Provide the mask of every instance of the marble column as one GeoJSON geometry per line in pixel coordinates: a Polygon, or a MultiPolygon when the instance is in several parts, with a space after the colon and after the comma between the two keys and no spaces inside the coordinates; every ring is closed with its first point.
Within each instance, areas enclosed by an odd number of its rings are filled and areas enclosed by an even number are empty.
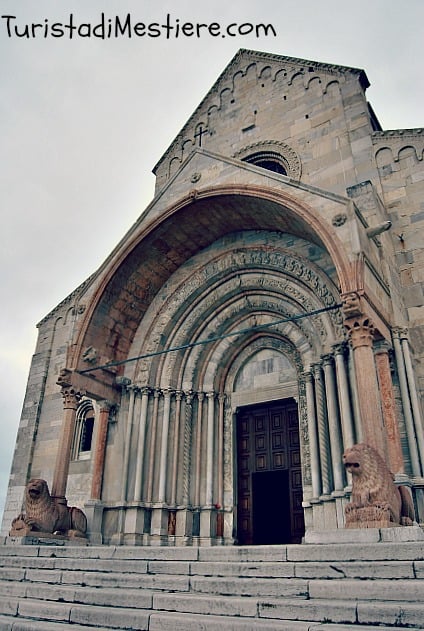
{"type": "Polygon", "coordinates": [[[321,494],[321,480],[320,471],[319,450],[317,430],[317,422],[315,401],[313,379],[311,372],[307,372],[303,375],[305,380],[308,424],[308,430],[310,450],[312,489],[312,494],[314,499],[317,499],[321,494]]]}
{"type": "Polygon", "coordinates": [[[190,541],[192,532],[193,513],[189,508],[191,501],[192,463],[191,457],[192,451],[192,431],[193,409],[193,402],[194,392],[191,390],[184,392],[185,401],[183,421],[184,423],[184,433],[182,457],[182,502],[183,508],[177,511],[176,518],[176,535],[183,541],[190,541]]]}
{"type": "Polygon", "coordinates": [[[402,405],[404,415],[411,467],[413,476],[421,476],[421,471],[420,462],[415,434],[414,422],[412,415],[406,371],[403,354],[400,336],[402,335],[402,329],[395,327],[392,332],[393,338],[393,344],[395,355],[399,381],[401,393],[402,405]]]}
{"type": "Polygon", "coordinates": [[[389,350],[389,346],[387,342],[383,340],[375,343],[375,358],[381,397],[383,415],[387,438],[387,446],[389,461],[389,467],[393,474],[404,473],[404,466],[400,435],[396,414],[396,407],[390,368],[389,350]]]}
{"type": "Polygon", "coordinates": [[[418,398],[414,370],[412,364],[409,342],[406,334],[401,337],[401,342],[405,365],[408,383],[415,430],[421,463],[421,472],[424,473],[424,439],[423,424],[420,404],[418,398]]]}
{"type": "Polygon", "coordinates": [[[362,428],[363,441],[378,451],[385,461],[387,458],[387,452],[377,375],[373,349],[374,327],[372,321],[366,315],[357,315],[353,318],[346,319],[345,322],[353,352],[358,397],[362,428]]]}
{"type": "Polygon", "coordinates": [[[196,440],[195,471],[195,492],[194,505],[198,508],[200,505],[200,494],[201,486],[200,488],[201,476],[201,454],[202,432],[202,421],[203,409],[204,393],[200,392],[197,394],[198,402],[197,419],[196,436],[196,440]]]}
{"type": "Polygon", "coordinates": [[[323,357],[323,364],[325,379],[325,386],[328,420],[330,445],[334,488],[335,491],[341,491],[345,488],[342,456],[343,451],[338,408],[333,359],[331,355],[327,355],[323,357]]]}
{"type": "Polygon", "coordinates": [[[223,392],[218,395],[219,408],[218,429],[218,455],[217,459],[218,461],[217,465],[218,471],[218,489],[217,502],[220,508],[222,508],[224,503],[224,472],[223,468],[224,462],[224,422],[225,404],[226,396],[223,392]]]}
{"type": "Polygon", "coordinates": [[[161,393],[160,389],[155,389],[154,392],[153,409],[151,426],[151,430],[149,450],[148,472],[147,481],[147,502],[151,503],[153,498],[154,476],[154,467],[156,456],[156,439],[158,418],[159,400],[161,393]]]}
{"type": "Polygon", "coordinates": [[[354,426],[351,407],[348,376],[345,360],[345,344],[338,344],[333,347],[335,360],[337,383],[338,397],[343,438],[343,445],[344,449],[355,444],[354,426]]]}
{"type": "Polygon", "coordinates": [[[170,414],[171,398],[172,392],[168,389],[163,390],[164,401],[162,428],[160,450],[159,459],[160,457],[159,466],[158,500],[161,503],[165,502],[166,496],[167,463],[168,449],[168,438],[170,419],[170,414]]]}
{"type": "Polygon", "coordinates": [[[94,455],[93,472],[91,488],[91,500],[100,500],[101,496],[103,479],[107,437],[109,416],[112,405],[109,401],[103,401],[99,402],[99,407],[98,426],[96,434],[96,441],[94,451],[94,455]]]}
{"type": "Polygon", "coordinates": [[[116,532],[112,537],[111,544],[122,544],[124,540],[125,520],[126,503],[127,499],[128,480],[130,456],[130,452],[133,424],[135,401],[136,394],[139,389],[132,385],[127,387],[127,392],[129,392],[129,405],[124,430],[123,459],[122,466],[120,496],[120,500],[121,506],[118,513],[118,520],[116,532]]]}
{"type": "Polygon", "coordinates": [[[215,392],[207,392],[207,417],[206,440],[206,484],[205,503],[207,507],[211,507],[213,499],[213,472],[214,450],[214,427],[215,405],[215,392]]]}
{"type": "Polygon", "coordinates": [[[174,430],[174,439],[172,451],[172,460],[171,483],[171,492],[170,505],[175,506],[177,502],[177,487],[178,465],[178,460],[180,441],[181,408],[183,394],[181,391],[177,391],[175,395],[176,403],[174,430]]]}
{"type": "Polygon", "coordinates": [[[150,390],[147,386],[141,389],[141,406],[139,424],[139,429],[137,449],[135,482],[134,493],[134,501],[139,502],[142,498],[143,473],[144,465],[145,441],[147,418],[147,414],[150,390]]]}
{"type": "Polygon", "coordinates": [[[60,504],[67,504],[66,495],[66,490],[69,468],[72,443],[75,427],[76,412],[79,400],[81,399],[81,394],[72,387],[65,384],[61,390],[63,401],[63,419],[60,438],[56,458],[51,493],[52,497],[60,504]]]}
{"type": "Polygon", "coordinates": [[[129,408],[125,427],[124,446],[124,450],[122,468],[122,475],[120,499],[122,503],[125,503],[127,499],[127,493],[128,479],[130,455],[130,451],[132,435],[135,398],[138,390],[135,386],[129,386],[129,408]]]}
{"type": "Polygon", "coordinates": [[[321,366],[315,363],[313,370],[315,385],[316,408],[319,444],[321,476],[321,487],[323,496],[330,496],[331,490],[331,475],[329,461],[329,444],[327,418],[324,387],[323,383],[321,366]]]}

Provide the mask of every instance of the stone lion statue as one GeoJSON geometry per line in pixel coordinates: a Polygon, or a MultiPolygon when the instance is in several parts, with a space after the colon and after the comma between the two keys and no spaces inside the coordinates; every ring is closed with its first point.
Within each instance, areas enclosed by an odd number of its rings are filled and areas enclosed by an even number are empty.
{"type": "Polygon", "coordinates": [[[31,479],[28,483],[25,490],[25,503],[26,513],[22,513],[12,521],[11,529],[9,533],[10,536],[24,536],[33,532],[46,533],[65,535],[72,537],[86,537],[87,525],[86,515],[79,508],[66,506],[58,503],[52,498],[46,481],[42,479],[31,479]]]}
{"type": "Polygon", "coordinates": [[[393,475],[380,455],[375,449],[368,445],[362,443],[351,446],[343,455],[343,461],[346,471],[352,474],[352,488],[351,501],[345,508],[346,528],[371,528],[392,527],[402,525],[407,526],[413,524],[414,516],[414,510],[411,495],[406,487],[397,487],[394,483],[393,475]]]}

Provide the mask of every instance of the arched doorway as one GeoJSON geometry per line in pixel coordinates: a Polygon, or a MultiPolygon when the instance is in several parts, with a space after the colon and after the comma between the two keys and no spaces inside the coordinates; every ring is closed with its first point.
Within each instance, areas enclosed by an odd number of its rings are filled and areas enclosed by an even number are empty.
{"type": "Polygon", "coordinates": [[[304,521],[302,503],[303,496],[301,463],[301,447],[298,406],[298,360],[295,349],[289,341],[282,338],[262,339],[246,347],[234,363],[235,373],[232,398],[236,408],[235,423],[236,458],[235,467],[237,519],[237,543],[242,544],[279,544],[300,542],[304,534],[304,521]]]}
{"type": "Polygon", "coordinates": [[[298,414],[297,405],[293,398],[279,401],[240,408],[237,414],[237,540],[239,544],[251,544],[256,545],[271,544],[300,543],[304,533],[304,522],[302,504],[302,482],[298,414]]]}

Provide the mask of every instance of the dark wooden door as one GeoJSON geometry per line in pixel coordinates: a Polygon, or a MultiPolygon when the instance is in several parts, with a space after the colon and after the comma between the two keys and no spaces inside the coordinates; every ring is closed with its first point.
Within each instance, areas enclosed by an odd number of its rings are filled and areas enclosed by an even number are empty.
{"type": "Polygon", "coordinates": [[[238,501],[237,538],[239,544],[269,544],[300,543],[304,532],[304,522],[302,504],[302,488],[299,431],[297,403],[292,399],[271,404],[246,407],[241,409],[237,416],[238,501]]]}

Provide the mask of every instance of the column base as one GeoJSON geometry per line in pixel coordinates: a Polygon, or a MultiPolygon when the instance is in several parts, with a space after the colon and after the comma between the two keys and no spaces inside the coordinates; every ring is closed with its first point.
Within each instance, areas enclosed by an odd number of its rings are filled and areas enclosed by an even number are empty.
{"type": "Polygon", "coordinates": [[[100,545],[103,543],[102,527],[104,504],[99,500],[90,500],[85,503],[84,508],[87,519],[88,527],[88,537],[91,544],[100,545]]]}

